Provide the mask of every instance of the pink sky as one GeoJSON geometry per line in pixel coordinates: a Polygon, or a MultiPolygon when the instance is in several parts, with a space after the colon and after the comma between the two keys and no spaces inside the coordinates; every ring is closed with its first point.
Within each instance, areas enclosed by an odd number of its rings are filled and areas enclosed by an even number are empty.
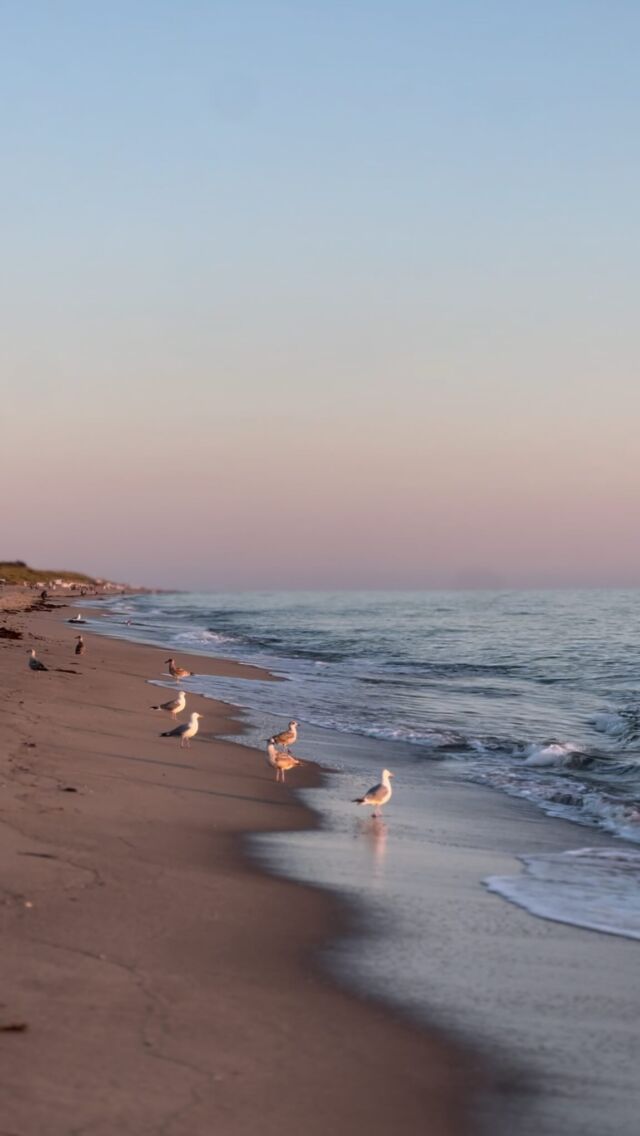
{"type": "Polygon", "coordinates": [[[634,518],[638,465],[635,416],[621,417],[610,387],[569,413],[538,406],[529,413],[523,393],[513,392],[508,415],[501,410],[503,396],[489,387],[470,409],[452,398],[431,399],[427,385],[411,406],[404,396],[371,413],[307,413],[303,400],[280,401],[281,414],[244,415],[236,408],[224,413],[224,401],[212,387],[193,414],[197,391],[186,388],[186,403],[170,413],[175,394],[167,385],[148,406],[85,391],[77,403],[57,401],[54,390],[47,404],[24,410],[12,436],[11,493],[5,494],[4,553],[46,566],[69,566],[152,585],[201,588],[346,587],[513,586],[569,584],[636,584],[640,538],[634,518]]]}

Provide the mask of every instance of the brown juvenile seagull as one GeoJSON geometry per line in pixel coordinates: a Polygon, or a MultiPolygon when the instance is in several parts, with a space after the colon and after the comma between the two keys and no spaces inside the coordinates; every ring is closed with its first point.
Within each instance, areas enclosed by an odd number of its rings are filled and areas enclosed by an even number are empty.
{"type": "Polygon", "coordinates": [[[285,772],[289,771],[294,767],[303,764],[300,760],[289,754],[281,751],[270,741],[267,747],[267,761],[270,766],[276,770],[276,782],[280,781],[285,782],[285,772]]]}
{"type": "Polygon", "coordinates": [[[390,799],[392,795],[392,788],[389,779],[395,775],[385,768],[382,772],[382,778],[381,783],[374,786],[361,798],[354,799],[354,803],[361,805],[366,805],[373,806],[374,810],[373,815],[378,815],[375,809],[381,809],[390,799]]]}
{"type": "Polygon", "coordinates": [[[169,731],[164,732],[159,736],[164,737],[180,737],[180,747],[184,749],[186,741],[186,747],[190,749],[190,739],[197,734],[199,726],[199,719],[203,716],[197,712],[193,712],[188,723],[181,724],[169,731]]]}
{"type": "Polygon", "coordinates": [[[186,697],[184,692],[180,691],[177,698],[168,701],[158,705],[152,706],[151,709],[169,712],[174,720],[185,708],[186,702],[186,697]]]}
{"type": "Polygon", "coordinates": [[[173,678],[177,681],[191,676],[194,673],[182,667],[177,666],[174,658],[170,658],[164,661],[169,665],[169,672],[173,678]]]}
{"type": "Polygon", "coordinates": [[[84,640],[82,635],[76,636],[77,642],[75,648],[75,655],[83,655],[85,648],[84,640]]]}
{"type": "Polygon", "coordinates": [[[269,739],[269,742],[287,749],[291,745],[295,743],[297,739],[297,728],[298,724],[296,720],[291,720],[287,729],[269,739]]]}

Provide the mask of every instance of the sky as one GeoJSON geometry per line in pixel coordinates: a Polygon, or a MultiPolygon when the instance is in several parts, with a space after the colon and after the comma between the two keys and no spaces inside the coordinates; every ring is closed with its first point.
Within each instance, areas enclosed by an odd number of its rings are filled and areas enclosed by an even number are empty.
{"type": "Polygon", "coordinates": [[[0,208],[3,270],[0,276],[1,556],[159,587],[199,589],[635,586],[640,584],[638,299],[640,152],[639,6],[635,0],[441,0],[135,0],[0,1],[0,208]]]}

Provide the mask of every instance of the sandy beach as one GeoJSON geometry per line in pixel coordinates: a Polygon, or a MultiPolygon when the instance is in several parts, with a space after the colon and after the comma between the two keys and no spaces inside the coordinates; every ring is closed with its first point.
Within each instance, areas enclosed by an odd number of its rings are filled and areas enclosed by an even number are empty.
{"type": "MultiPolygon", "coordinates": [[[[218,735],[242,730],[223,704],[191,696],[187,708],[204,713],[200,733],[188,750],[159,735],[171,722],[149,708],[161,698],[147,680],[161,677],[167,652],[92,636],[79,660],[72,654],[76,629],[65,623],[71,609],[13,615],[3,620],[24,637],[0,642],[2,760],[0,818],[3,978],[0,996],[2,1136],[147,1134],[353,1133],[358,1131],[455,1136],[474,1131],[474,1089],[481,1085],[473,1056],[363,998],[341,991],[320,973],[313,960],[316,949],[345,927],[346,914],[335,899],[313,888],[258,873],[243,851],[242,837],[247,832],[294,831],[313,825],[313,815],[273,778],[259,751],[220,740],[218,735]],[[33,646],[50,672],[33,674],[27,667],[27,649],[33,646]]],[[[181,656],[181,663],[213,673],[242,675],[241,665],[181,656]]],[[[309,766],[297,779],[312,784],[318,773],[309,766]]]]}

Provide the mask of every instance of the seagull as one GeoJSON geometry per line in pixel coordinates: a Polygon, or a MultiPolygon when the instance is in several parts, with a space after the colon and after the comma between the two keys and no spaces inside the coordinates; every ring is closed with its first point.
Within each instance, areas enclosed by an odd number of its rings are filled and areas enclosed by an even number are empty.
{"type": "Polygon", "coordinates": [[[177,681],[191,676],[193,672],[181,667],[177,666],[174,658],[170,658],[164,661],[169,664],[169,672],[173,678],[177,681]]]}
{"type": "Polygon", "coordinates": [[[280,781],[285,782],[285,772],[290,771],[293,767],[303,764],[300,760],[289,754],[281,751],[270,741],[267,747],[267,760],[269,765],[276,770],[276,782],[280,781]]]}
{"type": "Polygon", "coordinates": [[[179,691],[178,697],[158,705],[152,706],[151,709],[169,712],[174,720],[185,708],[186,702],[186,697],[184,691],[179,691]]]}
{"type": "Polygon", "coordinates": [[[297,739],[297,728],[298,724],[296,720],[291,720],[287,729],[269,739],[269,743],[280,746],[288,750],[289,746],[295,743],[297,739]]]}
{"type": "Polygon", "coordinates": [[[28,663],[29,668],[34,671],[47,671],[49,668],[36,658],[36,654],[35,649],[31,649],[29,652],[30,657],[28,663]]]}
{"type": "Polygon", "coordinates": [[[381,782],[370,789],[363,797],[354,799],[354,803],[361,805],[369,805],[374,807],[374,812],[372,815],[378,815],[375,811],[378,808],[382,808],[390,799],[392,795],[392,788],[389,780],[395,775],[385,768],[382,772],[382,778],[381,782]]]}
{"type": "Polygon", "coordinates": [[[85,649],[84,641],[82,635],[76,636],[77,641],[74,654],[78,656],[83,654],[85,649]]]}
{"type": "Polygon", "coordinates": [[[79,614],[74,617],[69,619],[67,622],[76,623],[82,623],[82,624],[86,623],[86,620],[79,614]]]}
{"type": "Polygon", "coordinates": [[[197,712],[193,712],[188,723],[179,725],[173,729],[162,733],[160,737],[180,737],[180,747],[184,748],[186,741],[186,747],[190,748],[190,739],[197,734],[199,726],[199,719],[203,716],[197,712]]]}

